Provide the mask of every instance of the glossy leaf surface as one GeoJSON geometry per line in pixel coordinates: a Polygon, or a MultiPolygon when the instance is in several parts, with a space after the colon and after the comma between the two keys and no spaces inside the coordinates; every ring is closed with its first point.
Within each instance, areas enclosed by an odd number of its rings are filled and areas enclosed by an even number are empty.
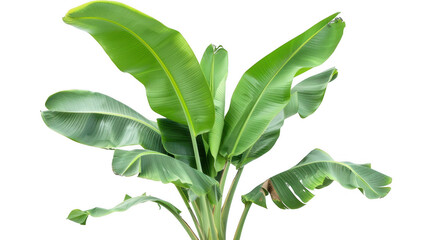
{"type": "Polygon", "coordinates": [[[341,39],[345,23],[340,19],[332,20],[339,14],[337,13],[326,18],[295,38],[280,47],[262,59],[249,69],[243,76],[237,86],[233,94],[230,107],[226,116],[222,143],[220,151],[222,155],[232,157],[242,153],[254,144],[263,133],[269,124],[280,111],[285,108],[290,98],[290,91],[292,80],[297,74],[310,69],[323,63],[333,52],[341,39]]]}
{"type": "Polygon", "coordinates": [[[177,122],[188,125],[195,135],[209,131],[213,125],[214,119],[214,108],[211,94],[197,59],[188,44],[180,33],[165,26],[156,20],[138,11],[123,4],[115,2],[96,1],[85,4],[69,11],[64,18],[65,22],[91,34],[103,48],[115,64],[121,71],[129,73],[145,85],[150,106],[156,112],[177,122]]]}
{"type": "Polygon", "coordinates": [[[206,49],[201,61],[201,67],[209,86],[211,93],[213,97],[215,109],[215,119],[213,127],[210,131],[208,135],[208,140],[211,154],[215,158],[217,157],[219,149],[220,142],[222,137],[222,133],[224,124],[225,104],[225,89],[226,81],[228,70],[228,52],[221,46],[209,45],[206,49]]]}
{"type": "Polygon", "coordinates": [[[52,95],[47,99],[46,104],[47,111],[42,112],[42,117],[47,126],[59,133],[77,142],[88,145],[103,148],[114,148],[132,145],[140,145],[147,149],[164,152],[161,140],[161,136],[156,123],[152,122],[124,104],[110,97],[100,93],[81,90],[71,90],[67,91],[62,91],[52,95]]]}
{"type": "Polygon", "coordinates": [[[302,81],[292,88],[290,101],[282,111],[272,120],[267,128],[261,136],[249,150],[246,158],[242,160],[241,155],[233,158],[233,162],[237,167],[241,167],[258,158],[270,150],[274,145],[280,135],[280,130],[283,125],[285,119],[298,113],[302,118],[306,118],[317,110],[323,100],[327,87],[329,82],[333,81],[338,75],[337,69],[332,68],[310,77],[302,81]]]}
{"type": "Polygon", "coordinates": [[[321,150],[315,149],[306,156],[300,163],[288,170],[272,177],[252,190],[252,191],[242,197],[243,202],[251,202],[266,208],[266,203],[265,196],[269,194],[274,202],[279,208],[286,209],[286,208],[293,209],[299,208],[305,205],[314,195],[309,191],[328,186],[332,181],[336,181],[346,188],[350,189],[354,189],[358,188],[367,198],[371,199],[382,198],[390,191],[390,187],[386,187],[391,183],[391,178],[372,169],[368,164],[362,165],[346,162],[335,162],[328,154],[321,150]]]}
{"type": "Polygon", "coordinates": [[[210,177],[178,160],[163,154],[157,152],[142,150],[134,150],[130,151],[120,150],[115,150],[112,166],[115,174],[123,176],[132,176],[138,174],[139,177],[151,180],[160,181],[164,183],[172,183],[177,186],[189,189],[194,194],[201,197],[207,195],[211,202],[216,202],[220,196],[219,185],[217,181],[210,177]]]}
{"type": "Polygon", "coordinates": [[[72,221],[73,221],[82,225],[86,225],[86,223],[88,216],[96,217],[100,217],[108,215],[115,212],[123,212],[136,205],[150,201],[150,202],[154,202],[164,207],[171,212],[175,214],[180,214],[180,210],[175,207],[170,203],[155,197],[147,196],[145,194],[137,197],[131,197],[127,195],[123,202],[114,207],[110,209],[99,208],[97,207],[89,210],[83,211],[78,209],[72,210],[67,218],[72,221]]]}

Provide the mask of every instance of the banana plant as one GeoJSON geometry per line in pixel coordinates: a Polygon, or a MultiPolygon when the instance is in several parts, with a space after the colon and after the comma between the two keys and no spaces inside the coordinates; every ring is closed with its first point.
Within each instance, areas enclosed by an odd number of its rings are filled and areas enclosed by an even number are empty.
{"type": "MultiPolygon", "coordinates": [[[[338,75],[337,68],[330,68],[292,85],[294,78],[325,62],[332,54],[341,40],[345,23],[336,13],[329,16],[259,60],[243,74],[233,94],[229,108],[225,115],[225,91],[228,68],[228,53],[222,46],[208,45],[200,62],[182,35],[149,16],[121,3],[96,0],[70,10],[63,19],[66,23],[89,33],[101,46],[119,70],[130,74],[144,85],[150,108],[163,117],[153,121],[146,118],[123,103],[101,93],[82,90],[68,90],[53,94],[46,101],[46,110],[40,114],[48,127],[78,143],[114,151],[112,165],[114,174],[126,177],[135,176],[174,185],[192,219],[193,227],[183,218],[179,209],[170,202],[145,194],[133,197],[126,195],[124,201],[111,209],[97,208],[83,211],[75,208],[67,218],[84,226],[89,216],[98,217],[126,210],[135,205],[147,202],[154,202],[168,210],[180,223],[192,240],[226,240],[227,225],[231,204],[244,167],[270,150],[278,138],[285,120],[297,114],[302,118],[306,118],[316,111],[323,100],[327,87],[338,75]],[[236,167],[236,176],[226,192],[225,183],[231,164],[236,167]],[[136,146],[135,150],[122,150],[126,146],[136,146]]],[[[314,195],[314,190],[326,187],[334,181],[349,189],[358,189],[369,199],[381,198],[387,195],[390,189],[391,178],[372,169],[370,165],[335,161],[324,151],[315,148],[294,167],[269,178],[242,196],[244,210],[236,230],[234,239],[239,240],[248,213],[252,205],[267,207],[266,196],[270,196],[275,205],[282,209],[296,209],[304,206],[314,195]]]]}

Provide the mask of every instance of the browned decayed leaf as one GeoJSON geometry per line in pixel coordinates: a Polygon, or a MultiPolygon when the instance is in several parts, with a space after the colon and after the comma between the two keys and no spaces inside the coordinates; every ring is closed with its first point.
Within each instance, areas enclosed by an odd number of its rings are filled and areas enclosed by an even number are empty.
{"type": "Polygon", "coordinates": [[[281,200],[272,183],[271,179],[268,179],[262,184],[261,191],[265,191],[263,192],[266,196],[268,193],[270,194],[273,201],[281,201],[281,200]]]}

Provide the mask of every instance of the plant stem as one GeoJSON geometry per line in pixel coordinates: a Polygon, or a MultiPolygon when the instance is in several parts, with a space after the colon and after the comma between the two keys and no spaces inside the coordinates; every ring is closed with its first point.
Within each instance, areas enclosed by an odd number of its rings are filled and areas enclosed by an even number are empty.
{"type": "Polygon", "coordinates": [[[226,230],[229,212],[234,194],[243,170],[243,168],[239,168],[237,172],[231,185],[226,198],[223,206],[221,215],[223,226],[223,233],[227,234],[226,233],[226,230]]]}
{"type": "MultiPolygon", "coordinates": [[[[221,214],[222,206],[222,198],[215,206],[214,213],[215,223],[217,228],[219,232],[219,235],[221,239],[225,239],[225,234],[223,231],[221,214]]],[[[230,162],[227,158],[226,160],[226,162],[220,181],[220,185],[221,195],[223,196],[224,187],[226,180],[228,172],[230,166],[230,162]]]]}
{"type": "Polygon", "coordinates": [[[230,165],[230,163],[229,159],[226,159],[226,165],[223,171],[220,181],[220,189],[223,196],[224,184],[225,186],[225,184],[229,169],[230,165]]]}
{"type": "MultiPolygon", "coordinates": [[[[215,225],[214,217],[211,205],[208,200],[207,197],[201,197],[201,207],[206,220],[209,222],[209,228],[208,230],[210,231],[212,240],[217,240],[217,231],[215,225]]],[[[199,171],[203,172],[202,169],[201,164],[196,137],[192,130],[190,131],[192,142],[196,164],[199,171]]]]}
{"type": "Polygon", "coordinates": [[[241,235],[246,218],[252,203],[249,202],[245,204],[245,208],[244,209],[238,225],[236,231],[235,235],[234,236],[234,240],[240,240],[241,235]]]}
{"type": "Polygon", "coordinates": [[[192,240],[199,240],[197,236],[195,234],[191,228],[183,218],[176,212],[168,208],[167,208],[176,218],[181,224],[184,228],[192,240]]]}
{"type": "Polygon", "coordinates": [[[202,172],[202,168],[200,159],[196,137],[192,130],[190,130],[190,132],[193,148],[194,154],[196,165],[198,170],[202,172]]]}
{"type": "Polygon", "coordinates": [[[201,216],[202,216],[201,213],[200,209],[197,203],[195,202],[197,201],[193,201],[192,203],[191,201],[192,207],[193,205],[194,210],[196,213],[196,215],[200,224],[200,228],[201,226],[202,221],[201,216]]]}
{"type": "Polygon", "coordinates": [[[212,209],[211,205],[207,198],[204,198],[203,200],[205,203],[208,216],[209,223],[210,225],[210,229],[211,239],[214,240],[218,240],[218,233],[215,224],[214,217],[213,213],[211,209],[212,209]]]}
{"type": "Polygon", "coordinates": [[[179,192],[192,218],[195,226],[197,228],[198,234],[201,240],[203,237],[203,235],[201,227],[192,209],[189,204],[189,200],[187,198],[185,194],[181,188],[176,186],[176,187],[179,192]]]}

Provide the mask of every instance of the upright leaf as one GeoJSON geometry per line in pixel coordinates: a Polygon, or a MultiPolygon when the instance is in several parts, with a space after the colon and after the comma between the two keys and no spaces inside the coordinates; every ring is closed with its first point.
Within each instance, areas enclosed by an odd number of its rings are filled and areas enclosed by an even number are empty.
{"type": "Polygon", "coordinates": [[[180,33],[165,26],[156,20],[140,12],[121,3],[104,1],[91,2],[70,10],[64,18],[65,22],[90,33],[104,49],[111,59],[120,70],[131,74],[145,85],[150,106],[156,112],[177,122],[189,125],[194,135],[209,131],[213,125],[214,117],[214,108],[211,94],[197,59],[188,44],[180,33]]]}
{"type": "Polygon", "coordinates": [[[50,96],[46,102],[47,111],[42,112],[42,117],[47,126],[61,134],[77,142],[88,145],[103,148],[113,148],[134,145],[140,145],[147,149],[161,152],[165,152],[161,142],[161,136],[156,124],[138,113],[124,104],[108,96],[95,92],[80,90],[68,90],[59,92],[50,96]]]}
{"type": "Polygon", "coordinates": [[[326,153],[319,149],[315,149],[306,156],[300,163],[288,170],[272,177],[267,180],[242,197],[242,200],[245,204],[250,202],[266,208],[266,203],[265,196],[270,194],[273,201],[278,207],[283,209],[287,208],[294,209],[302,207],[314,196],[310,191],[311,190],[328,186],[332,181],[336,181],[346,188],[351,189],[358,188],[367,198],[372,199],[381,198],[387,195],[391,188],[385,186],[391,184],[391,178],[370,168],[368,164],[362,165],[346,162],[336,162],[326,153]]]}
{"type": "Polygon", "coordinates": [[[132,176],[138,174],[138,177],[158,181],[165,183],[172,183],[177,186],[189,189],[195,196],[208,196],[208,197],[212,203],[216,202],[220,196],[219,185],[216,180],[193,168],[180,161],[163,154],[157,152],[142,150],[134,150],[130,151],[120,150],[115,150],[115,152],[112,164],[114,173],[123,176],[132,176]]]}
{"type": "Polygon", "coordinates": [[[232,96],[230,107],[226,116],[222,143],[220,151],[221,155],[232,157],[240,154],[252,146],[263,133],[273,119],[287,104],[290,98],[290,90],[293,77],[298,74],[311,68],[322,64],[333,52],[341,39],[345,23],[340,19],[332,20],[339,14],[337,13],[328,17],[312,27],[300,35],[277,49],[262,59],[253,66],[244,74],[232,96]]]}
{"type": "Polygon", "coordinates": [[[338,74],[337,69],[332,68],[310,77],[302,81],[292,88],[290,101],[286,106],[270,123],[267,128],[258,140],[250,148],[246,158],[241,158],[241,155],[233,158],[233,162],[237,167],[241,167],[258,158],[267,152],[273,147],[279,136],[281,128],[285,119],[299,113],[301,118],[305,118],[315,112],[320,105],[324,97],[328,83],[334,80],[338,74]]]}
{"type": "Polygon", "coordinates": [[[215,119],[213,127],[210,131],[208,135],[208,139],[211,154],[215,158],[217,157],[223,129],[224,123],[225,99],[225,87],[228,70],[228,52],[221,46],[209,45],[206,50],[202,58],[201,62],[201,66],[204,74],[209,86],[211,93],[213,97],[215,109],[215,119]]]}

